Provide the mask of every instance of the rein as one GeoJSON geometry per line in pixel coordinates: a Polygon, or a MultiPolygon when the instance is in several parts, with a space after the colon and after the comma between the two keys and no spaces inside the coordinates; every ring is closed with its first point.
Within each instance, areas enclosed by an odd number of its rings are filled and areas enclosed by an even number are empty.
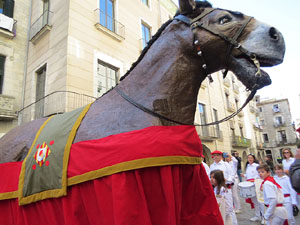
{"type": "Polygon", "coordinates": [[[242,33],[253,17],[248,17],[245,22],[233,38],[227,37],[221,33],[217,32],[205,25],[201,20],[203,18],[207,15],[217,9],[214,8],[206,8],[205,11],[193,19],[181,14],[175,17],[174,16],[174,20],[178,20],[183,22],[188,25],[191,29],[193,33],[194,37],[193,45],[196,46],[197,54],[202,59],[203,63],[202,67],[206,76],[208,76],[211,83],[213,81],[210,75],[207,71],[207,65],[203,56],[196,33],[196,28],[201,28],[219,37],[229,43],[226,53],[226,67],[223,77],[225,77],[228,71],[227,67],[228,59],[233,47],[237,48],[239,50],[251,60],[257,68],[257,71],[255,75],[257,79],[255,84],[251,89],[251,93],[247,98],[245,102],[237,111],[226,117],[220,120],[205,124],[186,124],[172,119],[162,115],[138,103],[131,98],[127,95],[117,86],[114,88],[122,98],[123,98],[131,104],[143,111],[155,117],[174,123],[181,125],[206,126],[215,125],[227,121],[235,116],[242,111],[243,108],[252,100],[256,93],[259,86],[257,83],[259,78],[261,77],[260,65],[258,60],[256,58],[256,54],[252,53],[243,47],[237,40],[242,33]]]}

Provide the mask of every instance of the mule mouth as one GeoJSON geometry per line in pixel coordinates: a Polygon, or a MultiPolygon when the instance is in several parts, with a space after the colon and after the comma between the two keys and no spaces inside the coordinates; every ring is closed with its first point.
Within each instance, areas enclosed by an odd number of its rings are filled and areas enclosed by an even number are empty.
{"type": "MultiPolygon", "coordinates": [[[[263,87],[271,84],[271,80],[269,74],[260,68],[261,76],[256,76],[258,69],[252,60],[246,57],[241,56],[239,57],[232,57],[232,60],[229,66],[229,68],[246,87],[246,88],[251,90],[254,86],[258,89],[263,88],[263,87]]],[[[283,61],[277,59],[262,57],[256,57],[259,62],[261,67],[271,67],[275,65],[279,64],[283,61]]]]}

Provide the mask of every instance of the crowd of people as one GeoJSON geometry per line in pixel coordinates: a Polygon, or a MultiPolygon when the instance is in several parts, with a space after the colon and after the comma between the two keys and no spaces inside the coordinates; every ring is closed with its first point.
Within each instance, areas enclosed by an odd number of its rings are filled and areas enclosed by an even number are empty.
{"type": "Polygon", "coordinates": [[[215,193],[225,225],[238,225],[236,214],[241,212],[241,206],[238,191],[238,186],[239,182],[254,182],[257,190],[261,193],[261,199],[256,196],[246,199],[246,202],[251,204],[251,208],[255,209],[253,217],[249,218],[252,221],[259,221],[263,224],[271,225],[296,224],[294,216],[299,212],[297,205],[300,206],[300,195],[296,193],[300,191],[300,148],[294,159],[291,149],[283,149],[283,157],[282,164],[273,164],[271,157],[266,157],[264,161],[257,161],[254,154],[247,155],[247,163],[243,174],[241,170],[241,165],[242,161],[237,151],[231,154],[216,150],[211,153],[214,162],[209,166],[204,163],[207,174],[209,177],[215,193]]]}

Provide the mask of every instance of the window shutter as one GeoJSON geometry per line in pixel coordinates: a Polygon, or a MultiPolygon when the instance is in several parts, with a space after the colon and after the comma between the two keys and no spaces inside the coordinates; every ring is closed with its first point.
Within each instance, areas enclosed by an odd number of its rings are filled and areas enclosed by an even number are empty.
{"type": "Polygon", "coordinates": [[[5,0],[3,14],[9,17],[13,18],[14,6],[14,0],[5,0]]]}

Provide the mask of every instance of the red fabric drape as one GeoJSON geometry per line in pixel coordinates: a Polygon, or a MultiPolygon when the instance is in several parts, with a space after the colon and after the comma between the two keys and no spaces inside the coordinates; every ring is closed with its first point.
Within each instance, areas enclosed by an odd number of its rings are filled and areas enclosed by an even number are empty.
{"type": "Polygon", "coordinates": [[[223,223],[213,192],[212,188],[205,171],[202,165],[178,165],[172,166],[154,167],[124,172],[115,174],[69,187],[67,196],[59,198],[48,199],[20,207],[17,199],[4,200],[0,201],[0,224],[23,225],[89,225],[119,225],[123,224],[160,225],[196,225],[201,224],[205,225],[209,224],[220,225],[223,223]]]}

